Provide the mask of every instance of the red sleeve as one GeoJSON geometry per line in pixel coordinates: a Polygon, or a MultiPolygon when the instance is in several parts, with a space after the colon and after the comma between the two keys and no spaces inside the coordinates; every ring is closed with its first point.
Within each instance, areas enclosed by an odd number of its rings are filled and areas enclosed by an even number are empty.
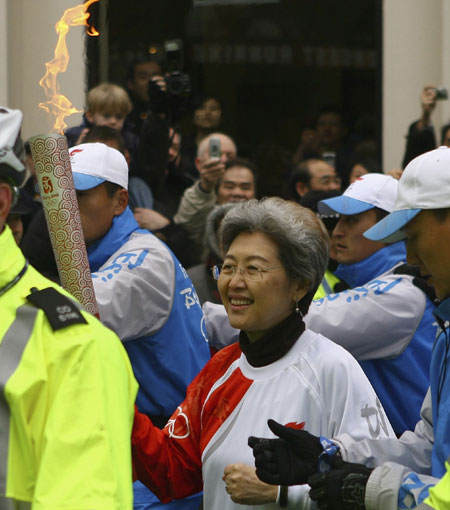
{"type": "Polygon", "coordinates": [[[240,356],[241,352],[238,344],[233,344],[217,353],[207,364],[188,387],[185,401],[176,410],[162,431],[154,426],[149,418],[135,409],[135,416],[132,434],[133,467],[138,479],[154,492],[163,503],[189,496],[202,490],[202,431],[201,414],[205,400],[214,384],[225,372],[232,362],[240,356]]]}

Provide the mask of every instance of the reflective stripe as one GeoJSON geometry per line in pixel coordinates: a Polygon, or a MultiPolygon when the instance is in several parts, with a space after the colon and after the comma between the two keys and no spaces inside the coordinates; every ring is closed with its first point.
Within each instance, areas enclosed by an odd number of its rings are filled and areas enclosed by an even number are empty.
{"type": "MultiPolygon", "coordinates": [[[[33,331],[36,317],[40,310],[30,305],[26,304],[17,309],[16,317],[3,338],[0,344],[0,495],[5,495],[6,491],[6,482],[8,462],[9,431],[10,423],[10,409],[5,394],[5,388],[6,384],[19,365],[23,353],[33,331]]],[[[8,501],[2,498],[0,501],[0,510],[6,510],[19,508],[22,510],[22,506],[8,506],[8,501]]]]}
{"type": "Polygon", "coordinates": [[[324,276],[321,283],[323,287],[325,292],[326,292],[326,295],[332,294],[333,292],[333,290],[329,284],[326,278],[326,276],[324,276]]]}
{"type": "Polygon", "coordinates": [[[31,508],[31,503],[13,500],[8,498],[9,499],[7,499],[0,497],[0,510],[30,510],[31,508]]]}

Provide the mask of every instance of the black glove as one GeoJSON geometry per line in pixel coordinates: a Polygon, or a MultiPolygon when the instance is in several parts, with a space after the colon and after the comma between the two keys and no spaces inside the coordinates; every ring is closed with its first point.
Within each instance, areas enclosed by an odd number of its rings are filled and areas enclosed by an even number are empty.
{"type": "Polygon", "coordinates": [[[365,493],[367,481],[372,470],[361,464],[342,462],[342,468],[325,473],[320,473],[312,475],[307,482],[311,488],[309,495],[311,499],[317,502],[320,510],[365,510],[365,493]]]}
{"type": "Polygon", "coordinates": [[[279,439],[267,439],[250,436],[247,444],[252,448],[255,459],[256,473],[261,480],[267,483],[277,485],[298,485],[306,483],[309,477],[317,471],[318,459],[323,450],[318,437],[310,434],[306,431],[286,427],[272,420],[268,420],[268,426],[279,439]]]}

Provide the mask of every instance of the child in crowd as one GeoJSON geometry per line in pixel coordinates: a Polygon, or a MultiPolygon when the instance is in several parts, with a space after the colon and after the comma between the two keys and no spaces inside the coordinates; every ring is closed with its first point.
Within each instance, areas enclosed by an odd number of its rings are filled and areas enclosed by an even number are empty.
{"type": "Polygon", "coordinates": [[[83,143],[85,137],[90,128],[94,126],[108,126],[120,132],[124,139],[126,149],[130,156],[131,162],[130,166],[133,167],[136,158],[139,140],[137,136],[124,126],[125,119],[132,107],[130,99],[127,92],[120,86],[109,83],[102,83],[89,91],[87,97],[87,109],[83,117],[83,121],[81,125],[67,129],[65,132],[69,147],[83,143]]]}

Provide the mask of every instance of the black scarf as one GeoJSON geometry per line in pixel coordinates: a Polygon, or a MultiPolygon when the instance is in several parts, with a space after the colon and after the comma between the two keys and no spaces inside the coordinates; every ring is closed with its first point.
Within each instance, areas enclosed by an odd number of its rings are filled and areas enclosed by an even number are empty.
{"type": "Polygon", "coordinates": [[[240,347],[250,365],[254,367],[260,367],[268,365],[276,361],[285,355],[292,347],[305,329],[305,325],[301,316],[294,312],[276,326],[254,342],[250,342],[247,335],[244,331],[240,331],[239,340],[240,347]]]}

